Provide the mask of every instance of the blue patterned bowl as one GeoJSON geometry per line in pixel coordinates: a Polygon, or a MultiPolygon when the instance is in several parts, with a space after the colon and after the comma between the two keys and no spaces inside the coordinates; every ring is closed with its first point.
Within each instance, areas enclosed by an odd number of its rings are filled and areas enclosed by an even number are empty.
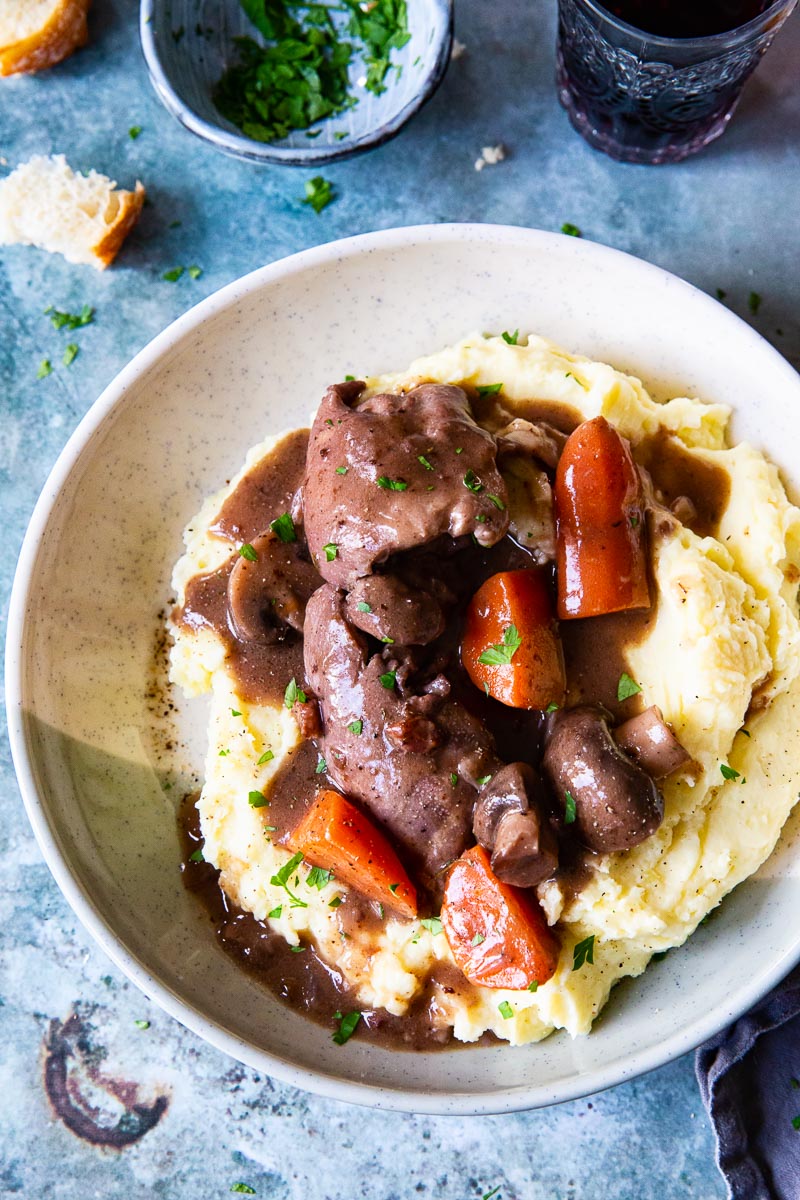
{"type": "Polygon", "coordinates": [[[265,144],[246,136],[217,111],[211,95],[222,74],[236,59],[234,39],[245,35],[261,40],[237,0],[220,0],[209,14],[194,0],[140,0],[140,38],[151,80],[162,103],[186,128],[226,154],[251,161],[308,167],[334,162],[380,145],[394,136],[434,93],[444,77],[451,54],[453,31],[453,0],[407,0],[410,40],[402,50],[394,50],[385,93],[377,97],[358,84],[365,71],[358,59],[351,66],[351,88],[360,99],[353,109],[315,124],[312,131],[294,131],[277,142],[265,144]]]}

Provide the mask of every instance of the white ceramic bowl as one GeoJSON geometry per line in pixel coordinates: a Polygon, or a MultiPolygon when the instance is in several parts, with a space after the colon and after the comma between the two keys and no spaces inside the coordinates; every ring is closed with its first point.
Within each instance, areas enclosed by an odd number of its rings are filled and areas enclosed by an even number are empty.
{"type": "Polygon", "coordinates": [[[478,1113],[522,1109],[584,1095],[656,1067],[702,1042],[751,1005],[800,958],[800,824],[795,815],[767,865],[726,900],[715,920],[643,977],[620,985],[592,1035],[574,1041],[562,1034],[523,1049],[484,1048],[437,1054],[392,1052],[362,1044],[334,1045],[328,1031],[281,1007],[218,949],[205,916],[180,883],[174,801],[184,782],[202,767],[205,713],[202,701],[179,705],[181,748],[173,760],[159,759],[149,692],[158,619],[186,519],[238,468],[248,447],[270,431],[304,423],[330,380],[397,368],[476,329],[535,331],[640,375],[658,397],[682,392],[735,406],[734,433],[762,447],[788,473],[800,430],[800,378],[770,346],[731,313],[682,281],[633,257],[577,239],[514,228],[463,225],[400,229],[326,245],[256,271],[202,302],[149,344],[106,390],[73,434],[44,489],[24,543],[12,597],[7,658],[7,699],[14,757],[27,810],[47,863],[77,915],[122,970],[163,1008],[208,1041],[261,1071],[322,1094],[375,1106],[439,1113],[478,1113]]]}

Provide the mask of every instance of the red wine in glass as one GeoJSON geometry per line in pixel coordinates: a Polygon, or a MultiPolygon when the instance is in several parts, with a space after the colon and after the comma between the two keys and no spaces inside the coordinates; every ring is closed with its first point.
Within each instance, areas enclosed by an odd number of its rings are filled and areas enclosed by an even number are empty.
{"type": "Polygon", "coordinates": [[[606,0],[558,0],[559,16],[557,75],[559,97],[576,129],[595,147],[622,161],[645,163],[677,162],[705,146],[724,131],[746,82],[797,0],[606,0]]]}

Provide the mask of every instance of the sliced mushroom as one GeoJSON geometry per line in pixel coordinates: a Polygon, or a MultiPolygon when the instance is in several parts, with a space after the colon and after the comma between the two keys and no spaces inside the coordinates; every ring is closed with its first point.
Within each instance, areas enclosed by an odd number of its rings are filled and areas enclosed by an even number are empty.
{"type": "Polygon", "coordinates": [[[663,799],[650,775],[619,749],[610,732],[605,711],[595,707],[581,706],[559,714],[552,727],[542,764],[567,815],[570,796],[575,805],[574,828],[581,841],[590,849],[600,852],[625,850],[643,841],[654,833],[663,819],[663,799]]]}
{"type": "Polygon", "coordinates": [[[271,531],[259,535],[252,544],[252,557],[238,557],[229,577],[227,594],[229,623],[238,640],[272,644],[286,637],[286,626],[298,632],[302,631],[307,600],[320,584],[320,578],[312,563],[304,555],[300,543],[284,543],[271,531]]]}
{"type": "Polygon", "coordinates": [[[519,887],[532,887],[553,875],[558,865],[558,851],[556,839],[546,819],[543,783],[537,772],[525,763],[514,763],[502,767],[480,794],[473,815],[473,831],[478,841],[492,853],[491,864],[493,872],[503,881],[519,887]]]}
{"type": "Polygon", "coordinates": [[[666,777],[692,760],[663,718],[663,714],[657,706],[651,706],[643,712],[620,725],[612,732],[617,745],[655,779],[666,777]]]}

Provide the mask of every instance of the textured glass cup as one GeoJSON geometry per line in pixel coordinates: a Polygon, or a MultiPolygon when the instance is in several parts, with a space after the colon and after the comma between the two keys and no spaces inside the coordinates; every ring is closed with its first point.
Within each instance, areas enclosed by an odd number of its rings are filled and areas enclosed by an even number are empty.
{"type": "Polygon", "coordinates": [[[649,34],[615,17],[593,0],[559,0],[559,26],[557,56],[557,82],[559,97],[574,127],[593,146],[621,161],[654,164],[681,161],[721,135],[733,113],[745,83],[798,0],[775,0],[758,16],[735,29],[705,37],[673,38],[649,34]]]}

